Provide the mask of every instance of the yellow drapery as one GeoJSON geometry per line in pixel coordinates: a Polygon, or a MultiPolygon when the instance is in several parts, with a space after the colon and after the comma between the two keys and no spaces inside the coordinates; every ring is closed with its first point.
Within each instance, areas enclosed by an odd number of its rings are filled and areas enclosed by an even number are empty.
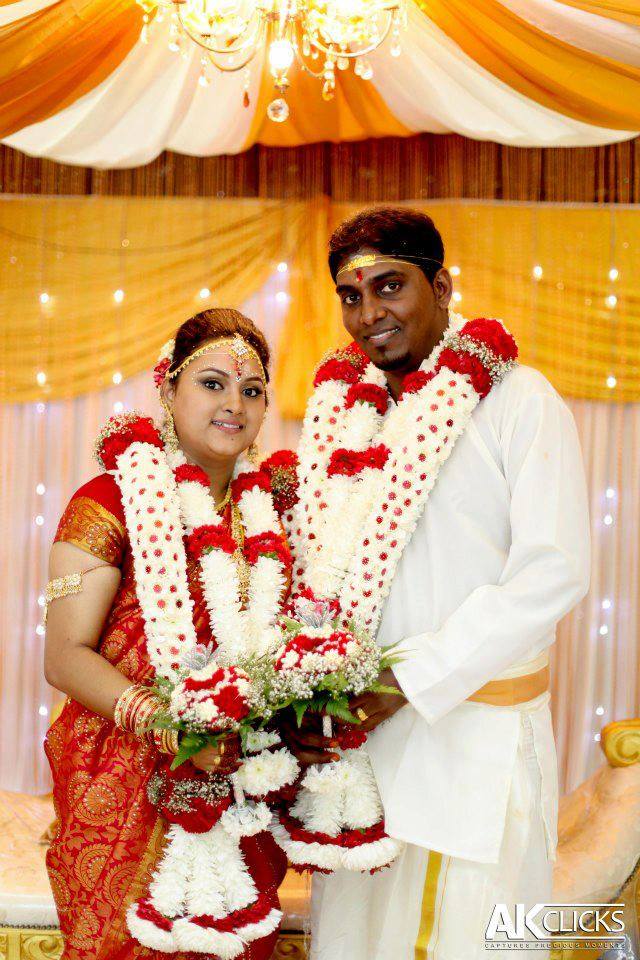
{"type": "Polygon", "coordinates": [[[415,0],[424,13],[474,60],[510,87],[548,108],[587,123],[615,129],[636,130],[640,128],[640,69],[572,46],[544,32],[520,18],[496,0],[415,0]]]}
{"type": "Polygon", "coordinates": [[[4,137],[26,126],[44,119],[62,110],[96,87],[117,68],[138,39],[142,23],[142,9],[132,0],[59,0],[51,6],[0,28],[0,137],[4,137]]]}
{"type": "MultiPolygon", "coordinates": [[[[160,345],[182,320],[208,305],[238,305],[258,289],[280,261],[288,262],[290,300],[274,378],[280,409],[286,416],[301,416],[313,370],[321,354],[343,338],[337,301],[326,266],[326,241],[334,225],[360,208],[357,204],[334,204],[324,197],[309,201],[89,198],[17,198],[0,200],[0,400],[18,402],[72,396],[111,385],[115,370],[127,377],[153,365],[160,345]],[[116,289],[125,291],[121,304],[113,300],[116,289]],[[210,288],[212,297],[200,298],[202,288],[210,288]],[[45,373],[46,383],[38,384],[37,373],[45,373]]],[[[522,360],[537,367],[567,396],[618,401],[640,401],[640,277],[633,261],[640,242],[640,218],[633,208],[585,205],[523,204],[494,202],[435,201],[410,204],[430,212],[444,235],[447,265],[461,268],[454,285],[463,299],[454,306],[467,316],[500,316],[519,339],[522,360]],[[542,277],[534,279],[533,266],[542,267],[542,277]],[[608,276],[615,266],[617,279],[608,276]]]]}
{"type": "Polygon", "coordinates": [[[634,25],[640,25],[640,8],[637,0],[562,0],[563,3],[581,10],[608,18],[614,19],[634,25]]]}

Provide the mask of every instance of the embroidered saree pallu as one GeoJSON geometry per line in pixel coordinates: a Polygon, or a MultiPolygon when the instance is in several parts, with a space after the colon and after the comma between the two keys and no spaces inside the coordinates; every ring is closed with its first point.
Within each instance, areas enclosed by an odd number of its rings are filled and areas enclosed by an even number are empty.
{"type": "MultiPolygon", "coordinates": [[[[365,634],[373,642],[400,557],[415,528],[440,471],[467,426],[477,405],[513,366],[517,356],[517,344],[499,321],[484,319],[469,321],[453,313],[444,337],[417,371],[406,377],[397,404],[392,404],[384,373],[373,365],[355,343],[330,355],[318,367],[299,445],[299,502],[284,517],[295,558],[294,589],[321,604],[335,604],[341,628],[352,637],[365,634]]],[[[341,750],[341,762],[307,770],[292,808],[280,815],[273,834],[294,864],[328,872],[341,867],[374,870],[391,863],[404,845],[386,836],[382,808],[367,753],[360,747],[341,750]]]]}

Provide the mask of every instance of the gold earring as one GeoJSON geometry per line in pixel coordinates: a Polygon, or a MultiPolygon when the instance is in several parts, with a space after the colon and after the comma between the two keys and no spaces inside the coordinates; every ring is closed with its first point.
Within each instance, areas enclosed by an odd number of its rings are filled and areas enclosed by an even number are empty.
{"type": "Polygon", "coordinates": [[[177,434],[175,430],[175,424],[171,408],[165,400],[161,398],[161,403],[165,413],[165,419],[161,431],[163,440],[167,449],[171,452],[177,451],[179,447],[179,442],[177,434]]]}

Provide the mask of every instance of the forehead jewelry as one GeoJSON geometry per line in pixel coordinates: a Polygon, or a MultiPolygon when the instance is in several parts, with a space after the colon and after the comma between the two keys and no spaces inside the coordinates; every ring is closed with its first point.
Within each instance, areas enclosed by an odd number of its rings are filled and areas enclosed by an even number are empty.
{"type": "Polygon", "coordinates": [[[264,385],[266,378],[263,364],[256,350],[240,336],[219,338],[207,344],[197,350],[183,361],[176,369],[167,374],[168,379],[174,379],[196,358],[206,353],[219,350],[223,347],[227,347],[233,363],[235,373],[235,377],[238,382],[242,379],[242,365],[250,359],[255,359],[260,369],[260,378],[264,385]]]}
{"type": "Polygon", "coordinates": [[[441,261],[428,257],[408,254],[405,256],[400,255],[368,254],[363,254],[350,257],[337,272],[336,278],[345,272],[355,271],[357,282],[362,282],[363,278],[363,268],[379,263],[412,263],[415,261],[427,261],[435,263],[442,268],[441,261]]]}

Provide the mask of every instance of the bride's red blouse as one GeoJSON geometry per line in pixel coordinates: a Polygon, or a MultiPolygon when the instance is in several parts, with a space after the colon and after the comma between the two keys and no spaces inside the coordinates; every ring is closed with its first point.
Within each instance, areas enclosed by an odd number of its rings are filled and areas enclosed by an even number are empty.
{"type": "MultiPolygon", "coordinates": [[[[44,747],[53,773],[57,830],[47,854],[47,866],[65,942],[64,960],[128,960],[167,957],[141,946],[130,937],[126,925],[126,910],[144,891],[163,848],[166,825],[146,796],[147,783],[160,764],[169,762],[153,746],[124,731],[69,698],[60,716],[48,732],[44,747]]],[[[79,489],[70,501],[59,524],[55,540],[70,543],[120,569],[122,578],[99,640],[99,653],[134,683],[149,682],[154,674],[147,655],[143,618],[136,596],[132,558],[118,486],[110,474],[101,474],[79,489]]],[[[278,906],[277,890],[286,870],[285,858],[268,833],[242,839],[242,848],[259,891],[269,891],[278,906]]],[[[208,617],[195,563],[187,559],[187,573],[194,606],[194,621],[199,640],[210,640],[208,617]]],[[[268,960],[278,939],[276,934],[249,946],[242,960],[268,960]]]]}

